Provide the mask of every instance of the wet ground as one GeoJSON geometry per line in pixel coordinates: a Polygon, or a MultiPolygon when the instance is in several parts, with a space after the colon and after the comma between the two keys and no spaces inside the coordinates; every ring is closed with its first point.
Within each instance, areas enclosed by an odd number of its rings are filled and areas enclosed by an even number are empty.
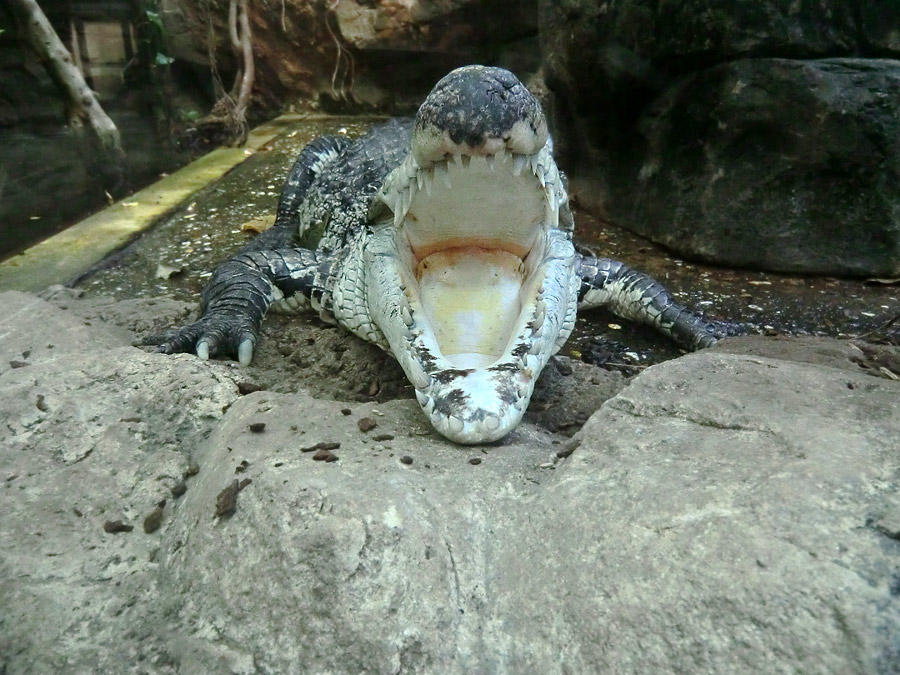
{"type": "Polygon", "coordinates": [[[200,191],[125,249],[110,257],[78,284],[86,293],[111,295],[120,299],[166,295],[182,300],[196,300],[216,265],[247,243],[256,232],[272,224],[283,184],[297,155],[308,142],[317,136],[335,134],[359,135],[371,126],[375,118],[348,118],[326,117],[309,119],[298,125],[286,128],[283,134],[256,152],[248,151],[248,158],[218,181],[200,191]]]}
{"type": "MultiPolygon", "coordinates": [[[[709,317],[748,325],[748,330],[762,333],[825,336],[900,343],[900,321],[891,323],[900,313],[898,280],[843,280],[726,269],[686,261],[637,236],[601,222],[576,209],[576,241],[600,255],[618,259],[656,278],[670,289],[677,299],[709,317]]],[[[196,302],[215,265],[244,245],[258,229],[267,227],[274,219],[282,183],[301,148],[314,137],[323,134],[359,135],[374,121],[369,118],[311,118],[290,129],[178,209],[79,283],[87,295],[110,295],[120,299],[162,296],[196,302]]],[[[577,329],[566,349],[570,356],[632,373],[652,363],[679,355],[679,350],[652,332],[600,310],[580,315],[577,329]]]]}

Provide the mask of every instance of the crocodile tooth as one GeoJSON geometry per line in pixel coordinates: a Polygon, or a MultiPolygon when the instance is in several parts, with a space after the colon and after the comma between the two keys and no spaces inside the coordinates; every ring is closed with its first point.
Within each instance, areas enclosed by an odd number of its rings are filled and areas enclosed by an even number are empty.
{"type": "Polygon", "coordinates": [[[559,226],[559,209],[557,208],[554,209],[550,203],[547,203],[547,209],[546,216],[547,224],[555,228],[559,226]]]}
{"type": "Polygon", "coordinates": [[[546,188],[546,183],[544,175],[542,171],[537,173],[537,177],[540,183],[542,188],[546,188]]]}
{"type": "Polygon", "coordinates": [[[408,306],[402,305],[400,311],[402,320],[407,327],[412,327],[414,324],[414,320],[408,306]]]}
{"type": "Polygon", "coordinates": [[[425,180],[423,172],[417,172],[415,178],[416,176],[416,181],[419,192],[423,190],[425,186],[425,180]]]}
{"type": "Polygon", "coordinates": [[[536,339],[532,344],[529,350],[529,354],[536,355],[542,354],[543,346],[543,341],[536,339]]]}
{"type": "Polygon", "coordinates": [[[532,330],[532,336],[535,338],[541,338],[543,331],[543,323],[538,323],[536,321],[532,330]]]}
{"type": "Polygon", "coordinates": [[[544,300],[540,300],[536,303],[535,314],[535,325],[541,325],[544,323],[546,311],[546,303],[544,300]]]}
{"type": "Polygon", "coordinates": [[[483,418],[482,424],[489,430],[494,431],[499,428],[501,422],[499,417],[495,415],[489,414],[483,418]]]}
{"type": "Polygon", "coordinates": [[[513,175],[519,178],[529,158],[525,155],[515,155],[515,158],[513,170],[513,175]]]}
{"type": "Polygon", "coordinates": [[[403,212],[404,216],[408,213],[414,194],[414,187],[410,185],[410,188],[402,193],[403,205],[403,212]]]}
{"type": "Polygon", "coordinates": [[[453,155],[453,159],[454,163],[460,167],[464,166],[463,165],[462,153],[454,153],[453,155]]]}
{"type": "Polygon", "coordinates": [[[417,389],[415,391],[415,395],[418,402],[423,409],[429,407],[432,403],[432,399],[427,394],[417,389]]]}
{"type": "Polygon", "coordinates": [[[414,357],[410,361],[409,373],[411,382],[416,389],[425,389],[431,386],[431,378],[418,361],[414,357]]]}
{"type": "Polygon", "coordinates": [[[399,228],[403,221],[406,214],[401,210],[402,203],[401,198],[398,197],[393,208],[394,208],[394,227],[399,228]]]}
{"type": "Polygon", "coordinates": [[[493,173],[495,169],[495,165],[496,157],[495,155],[488,155],[485,159],[488,169],[493,173]]]}
{"type": "Polygon", "coordinates": [[[448,426],[453,432],[457,433],[461,433],[463,430],[465,425],[463,420],[461,418],[454,416],[448,416],[447,421],[448,426]]]}
{"type": "Polygon", "coordinates": [[[528,383],[521,383],[517,385],[517,393],[519,398],[525,398],[528,394],[528,383]]]}
{"type": "Polygon", "coordinates": [[[425,172],[424,171],[420,173],[426,194],[430,197],[432,192],[433,172],[425,172]]]}
{"type": "Polygon", "coordinates": [[[451,180],[449,174],[448,165],[446,162],[441,164],[436,164],[434,170],[435,176],[441,180],[447,189],[451,189],[451,180]]]}

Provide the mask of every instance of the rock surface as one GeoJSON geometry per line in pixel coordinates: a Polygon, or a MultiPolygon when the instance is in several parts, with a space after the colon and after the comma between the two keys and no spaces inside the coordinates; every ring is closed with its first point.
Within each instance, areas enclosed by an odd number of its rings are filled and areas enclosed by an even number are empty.
{"type": "Polygon", "coordinates": [[[900,36],[896,6],[881,2],[799,3],[786,0],[677,2],[570,0],[540,3],[540,23],[546,81],[553,94],[555,132],[580,202],[618,223],[696,259],[775,270],[862,276],[900,271],[897,231],[900,227],[900,184],[897,180],[897,103],[900,36]],[[854,244],[849,250],[838,229],[854,244]],[[741,232],[760,233],[754,241],[741,232]]]}
{"type": "Polygon", "coordinates": [[[867,59],[808,60],[749,59],[730,62],[688,77],[673,85],[646,111],[639,128],[642,144],[641,162],[621,171],[611,183],[618,198],[610,202],[610,214],[617,220],[631,222],[635,230],[677,252],[706,261],[759,269],[852,276],[900,276],[900,101],[900,61],[867,59]]]}
{"type": "MultiPolygon", "coordinates": [[[[539,68],[540,50],[537,39],[536,0],[424,0],[412,3],[395,0],[345,0],[313,3],[303,0],[250,4],[252,30],[259,36],[254,45],[258,81],[257,94],[280,99],[281,104],[300,99],[316,99],[325,107],[375,109],[393,113],[420,103],[436,81],[453,68],[467,63],[504,61],[533,71],[539,68]]],[[[173,57],[200,65],[207,66],[207,40],[206,4],[197,0],[181,1],[163,0],[161,16],[166,26],[173,57]]],[[[226,31],[227,3],[212,11],[211,19],[217,30],[217,62],[227,71],[232,59],[226,31]]]]}
{"type": "MultiPolygon", "coordinates": [[[[433,435],[413,400],[346,403],[292,392],[252,391],[245,381],[268,375],[226,363],[151,354],[129,346],[130,327],[145,330],[181,308],[166,301],[95,304],[59,294],[49,302],[19,293],[0,294],[0,405],[5,423],[0,435],[0,531],[5,553],[0,559],[0,670],[10,673],[115,672],[447,672],[897,672],[900,662],[900,480],[898,382],[871,376],[853,362],[854,348],[841,342],[746,339],[649,368],[599,408],[572,441],[528,421],[500,445],[458,448],[433,435]],[[159,529],[147,534],[141,524],[160,518],[159,529]]],[[[572,388],[574,398],[597,386],[584,376],[572,388]]],[[[347,378],[361,355],[345,349],[347,378]]]]}

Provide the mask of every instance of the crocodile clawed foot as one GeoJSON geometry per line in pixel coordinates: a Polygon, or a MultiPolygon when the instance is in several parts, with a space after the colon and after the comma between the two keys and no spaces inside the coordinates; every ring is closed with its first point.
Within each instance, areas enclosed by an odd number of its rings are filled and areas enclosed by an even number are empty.
{"type": "Polygon", "coordinates": [[[245,367],[251,362],[255,345],[258,340],[258,329],[245,319],[231,316],[225,317],[212,314],[203,317],[192,324],[160,334],[148,336],[137,342],[143,346],[155,346],[158,353],[172,354],[194,352],[201,360],[207,360],[211,357],[221,356],[235,358],[245,367]]]}

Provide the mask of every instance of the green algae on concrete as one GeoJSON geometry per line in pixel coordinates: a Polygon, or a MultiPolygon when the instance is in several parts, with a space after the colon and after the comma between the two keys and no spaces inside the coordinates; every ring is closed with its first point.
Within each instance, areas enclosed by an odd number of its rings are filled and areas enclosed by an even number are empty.
{"type": "Polygon", "coordinates": [[[258,127],[250,132],[246,146],[239,148],[219,148],[166,177],[15,256],[0,262],[0,289],[38,292],[51,285],[67,283],[131,241],[138,234],[204,186],[219,178],[290,126],[306,118],[302,115],[286,114],[258,127]]]}

